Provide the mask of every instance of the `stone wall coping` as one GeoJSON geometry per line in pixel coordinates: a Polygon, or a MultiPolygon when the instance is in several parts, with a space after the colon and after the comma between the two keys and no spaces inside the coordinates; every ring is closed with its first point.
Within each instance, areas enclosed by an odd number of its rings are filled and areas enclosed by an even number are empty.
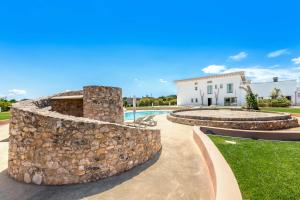
{"type": "Polygon", "coordinates": [[[47,101],[53,97],[55,96],[50,96],[52,97],[43,97],[36,100],[31,100],[21,101],[14,104],[13,103],[12,109],[16,109],[28,112],[33,114],[42,115],[48,117],[55,118],[61,120],[67,120],[79,123],[79,122],[86,123],[102,124],[118,126],[118,127],[130,129],[149,130],[157,130],[153,128],[140,128],[129,126],[125,124],[121,124],[108,122],[91,119],[83,117],[78,117],[67,115],[62,114],[57,112],[51,111],[49,107],[40,108],[39,106],[40,102],[47,101]]]}
{"type": "Polygon", "coordinates": [[[207,165],[210,176],[212,181],[216,200],[242,200],[242,197],[240,189],[236,179],[229,165],[213,142],[209,138],[209,137],[202,132],[199,127],[195,126],[193,130],[193,137],[202,154],[207,165]]]}
{"type": "Polygon", "coordinates": [[[57,96],[50,98],[53,100],[58,100],[73,99],[83,99],[83,95],[75,95],[71,96],[57,96]]]}
{"type": "Polygon", "coordinates": [[[121,88],[119,87],[103,86],[91,85],[87,86],[85,86],[84,85],[83,90],[86,88],[99,88],[114,89],[121,90],[121,88]]]}
{"type": "Polygon", "coordinates": [[[255,130],[276,130],[292,128],[299,127],[298,121],[297,118],[293,117],[283,120],[258,121],[221,121],[207,120],[193,119],[185,118],[169,115],[168,114],[167,119],[175,123],[183,124],[193,126],[206,126],[215,127],[230,128],[234,129],[255,130]]]}
{"type": "MultiPolygon", "coordinates": [[[[262,112],[263,113],[267,113],[278,114],[277,116],[259,117],[255,118],[251,117],[239,118],[231,118],[219,117],[199,116],[185,115],[179,114],[177,113],[188,111],[207,110],[225,110],[227,109],[221,109],[211,108],[213,109],[207,108],[198,108],[196,109],[191,109],[177,110],[170,113],[171,116],[176,117],[184,118],[189,119],[206,120],[223,121],[265,121],[280,120],[289,119],[291,118],[291,114],[287,113],[282,113],[284,112],[279,113],[269,112],[262,112]]],[[[231,108],[227,110],[230,110],[234,111],[236,110],[240,111],[255,112],[261,112],[261,111],[246,110],[240,109],[231,109],[231,108]]]]}

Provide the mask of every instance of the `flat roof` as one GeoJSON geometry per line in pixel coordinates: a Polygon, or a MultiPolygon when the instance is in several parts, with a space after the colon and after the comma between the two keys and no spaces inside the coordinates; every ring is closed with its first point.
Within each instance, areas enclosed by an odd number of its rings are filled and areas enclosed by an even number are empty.
{"type": "Polygon", "coordinates": [[[253,84],[261,84],[270,83],[274,83],[287,82],[296,81],[297,83],[297,80],[296,79],[292,79],[290,80],[284,80],[275,82],[273,81],[260,82],[256,82],[250,83],[250,85],[253,84]]]}
{"type": "Polygon", "coordinates": [[[243,71],[239,71],[235,72],[228,73],[213,75],[209,76],[205,76],[193,78],[184,79],[180,80],[175,80],[176,83],[179,82],[191,81],[196,80],[202,80],[216,78],[221,78],[233,76],[240,75],[244,81],[246,80],[245,77],[245,72],[243,71]]]}

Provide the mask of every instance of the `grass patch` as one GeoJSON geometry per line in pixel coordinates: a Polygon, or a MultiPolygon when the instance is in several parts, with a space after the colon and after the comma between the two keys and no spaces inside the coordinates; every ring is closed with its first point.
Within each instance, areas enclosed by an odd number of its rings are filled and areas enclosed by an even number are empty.
{"type": "MultiPolygon", "coordinates": [[[[137,107],[137,110],[176,110],[187,109],[191,107],[186,107],[170,106],[153,106],[155,107],[150,106],[147,106],[143,107],[137,107]]],[[[129,110],[133,110],[133,107],[128,107],[125,109],[129,110]]]]}
{"type": "Polygon", "coordinates": [[[10,119],[11,116],[9,112],[0,112],[0,120],[5,120],[10,119]]]}
{"type": "Polygon", "coordinates": [[[300,114],[300,108],[284,108],[274,107],[271,107],[267,108],[261,108],[261,111],[272,112],[280,112],[293,113],[300,114]]]}
{"type": "Polygon", "coordinates": [[[300,153],[300,142],[281,142],[256,140],[227,137],[223,137],[214,135],[209,136],[219,149],[231,167],[237,179],[244,199],[259,200],[267,200],[280,199],[284,200],[291,199],[299,199],[300,195],[300,153]],[[237,144],[230,144],[225,142],[225,140],[235,141],[237,144]]]}

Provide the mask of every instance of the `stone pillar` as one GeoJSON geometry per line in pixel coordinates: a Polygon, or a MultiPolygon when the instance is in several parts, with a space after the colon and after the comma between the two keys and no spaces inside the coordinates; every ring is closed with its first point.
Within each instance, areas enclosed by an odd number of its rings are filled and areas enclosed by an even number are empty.
{"type": "Polygon", "coordinates": [[[122,89],[114,87],[94,86],[87,86],[83,88],[83,117],[103,121],[114,123],[124,123],[123,103],[122,98],[122,89]]]}

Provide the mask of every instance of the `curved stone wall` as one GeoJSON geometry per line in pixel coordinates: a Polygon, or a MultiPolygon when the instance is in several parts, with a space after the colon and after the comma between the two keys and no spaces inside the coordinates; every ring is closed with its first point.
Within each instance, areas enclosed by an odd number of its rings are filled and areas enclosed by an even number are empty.
{"type": "Polygon", "coordinates": [[[89,182],[117,174],[130,169],[148,160],[148,159],[161,150],[160,131],[152,129],[139,129],[119,124],[101,121],[80,117],[69,116],[56,112],[51,111],[50,102],[51,97],[34,101],[25,101],[14,104],[11,110],[12,116],[10,124],[9,153],[8,171],[9,175],[19,181],[23,181],[29,183],[51,185],[57,185],[89,182]]]}
{"type": "Polygon", "coordinates": [[[112,87],[87,86],[86,86],[83,90],[83,115],[88,118],[93,119],[115,123],[124,123],[123,101],[122,100],[122,91],[120,88],[112,87]]]}
{"type": "MultiPolygon", "coordinates": [[[[247,119],[247,121],[244,119],[239,119],[237,118],[230,122],[227,118],[221,119],[223,118],[214,118],[212,119],[208,117],[190,116],[181,115],[177,114],[182,111],[176,111],[171,113],[171,114],[167,116],[168,120],[177,123],[194,126],[203,126],[216,127],[236,129],[249,130],[275,130],[286,129],[300,126],[297,119],[287,114],[283,114],[282,116],[273,117],[275,118],[269,117],[270,118],[265,117],[260,121],[259,118],[247,119]]],[[[189,110],[184,110],[185,112],[189,110]]]]}

